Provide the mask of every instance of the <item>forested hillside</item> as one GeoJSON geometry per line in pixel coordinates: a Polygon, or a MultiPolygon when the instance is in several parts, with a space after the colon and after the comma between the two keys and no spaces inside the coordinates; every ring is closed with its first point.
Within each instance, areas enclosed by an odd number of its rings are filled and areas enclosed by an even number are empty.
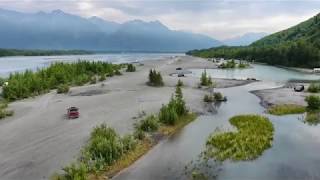
{"type": "Polygon", "coordinates": [[[268,36],[262,39],[255,42],[249,46],[239,47],[229,47],[225,46],[216,48],[189,51],[187,54],[206,58],[209,57],[237,58],[266,63],[273,65],[280,65],[298,67],[304,67],[309,68],[320,67],[320,13],[312,18],[295,26],[268,36]]]}

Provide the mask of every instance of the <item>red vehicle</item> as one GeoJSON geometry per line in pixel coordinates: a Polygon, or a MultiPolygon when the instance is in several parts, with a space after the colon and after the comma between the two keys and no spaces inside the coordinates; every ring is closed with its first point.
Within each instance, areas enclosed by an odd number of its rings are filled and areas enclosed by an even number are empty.
{"type": "Polygon", "coordinates": [[[74,119],[79,117],[79,109],[76,107],[71,107],[67,109],[67,115],[69,119],[74,119]]]}

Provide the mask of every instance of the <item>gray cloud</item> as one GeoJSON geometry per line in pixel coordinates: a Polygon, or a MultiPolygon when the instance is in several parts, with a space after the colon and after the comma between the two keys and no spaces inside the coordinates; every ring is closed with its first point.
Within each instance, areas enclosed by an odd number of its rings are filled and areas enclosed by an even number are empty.
{"type": "Polygon", "coordinates": [[[86,17],[94,16],[98,16],[108,20],[120,22],[135,19],[140,19],[149,21],[154,20],[159,20],[172,29],[190,31],[205,34],[218,39],[223,39],[243,34],[247,32],[263,32],[272,33],[289,27],[309,18],[319,12],[320,6],[320,1],[306,0],[303,1],[287,0],[196,0],[0,0],[0,7],[14,10],[30,12],[45,11],[50,11],[56,9],[60,9],[66,12],[86,17]]]}

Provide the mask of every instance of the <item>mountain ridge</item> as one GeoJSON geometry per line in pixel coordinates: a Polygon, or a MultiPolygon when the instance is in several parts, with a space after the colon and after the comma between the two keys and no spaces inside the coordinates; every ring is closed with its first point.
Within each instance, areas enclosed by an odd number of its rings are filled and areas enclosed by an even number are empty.
{"type": "Polygon", "coordinates": [[[51,49],[60,50],[79,49],[95,51],[134,51],[183,52],[197,48],[206,48],[221,45],[221,42],[207,36],[179,31],[171,30],[159,21],[152,21],[148,22],[140,20],[134,20],[121,23],[110,21],[94,16],[86,18],[64,12],[60,10],[54,10],[50,12],[24,13],[10,10],[0,9],[0,24],[2,24],[0,31],[0,48],[19,49],[51,49]]]}
{"type": "Polygon", "coordinates": [[[285,30],[280,31],[265,37],[255,42],[248,46],[228,47],[224,46],[206,49],[189,51],[187,54],[206,58],[217,57],[232,58],[243,59],[251,61],[266,63],[272,65],[277,65],[295,67],[311,68],[320,67],[320,13],[300,23],[285,30]]]}

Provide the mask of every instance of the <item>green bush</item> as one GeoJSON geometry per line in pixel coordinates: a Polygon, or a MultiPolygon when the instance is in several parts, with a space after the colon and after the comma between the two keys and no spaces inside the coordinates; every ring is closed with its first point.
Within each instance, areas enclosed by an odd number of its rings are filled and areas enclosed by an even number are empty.
{"type": "Polygon", "coordinates": [[[179,79],[176,86],[180,87],[184,86],[183,81],[182,81],[179,79]]]}
{"type": "Polygon", "coordinates": [[[99,78],[99,81],[105,81],[106,80],[106,76],[103,74],[101,74],[99,78]]]}
{"type": "Polygon", "coordinates": [[[308,88],[307,90],[309,91],[307,92],[316,93],[320,92],[320,84],[318,83],[311,83],[308,88]]]}
{"type": "Polygon", "coordinates": [[[186,104],[183,98],[183,94],[181,88],[178,86],[177,85],[175,92],[175,99],[171,99],[171,102],[169,102],[169,105],[172,104],[171,106],[175,106],[174,107],[179,117],[180,116],[181,116],[187,113],[187,109],[185,104],[186,104]]]}
{"type": "Polygon", "coordinates": [[[232,61],[228,61],[225,63],[223,63],[218,67],[223,69],[228,68],[236,68],[236,64],[234,60],[230,60],[232,61]]]}
{"type": "Polygon", "coordinates": [[[61,176],[56,179],[59,180],[87,180],[88,170],[85,164],[80,162],[81,163],[72,163],[71,165],[64,168],[63,169],[64,173],[62,177],[61,176]]]}
{"type": "Polygon", "coordinates": [[[57,87],[57,93],[59,94],[64,93],[68,93],[70,88],[69,87],[68,85],[64,84],[60,85],[57,87]]]}
{"type": "Polygon", "coordinates": [[[150,69],[149,74],[149,81],[147,83],[148,85],[157,87],[165,85],[164,84],[164,83],[160,72],[158,72],[155,70],[150,69]]]}
{"type": "Polygon", "coordinates": [[[159,113],[159,121],[167,125],[175,125],[178,119],[178,115],[174,107],[175,106],[163,105],[162,106],[159,113]]]}
{"type": "Polygon", "coordinates": [[[318,112],[308,112],[307,111],[306,116],[304,120],[304,122],[308,123],[310,125],[318,125],[320,122],[320,113],[318,112]]]}
{"type": "Polygon", "coordinates": [[[126,72],[135,72],[136,71],[136,67],[132,64],[128,64],[127,67],[126,72]]]}
{"type": "Polygon", "coordinates": [[[126,153],[130,151],[131,150],[135,149],[135,148],[137,144],[137,142],[133,135],[126,135],[122,138],[121,142],[122,140],[123,149],[123,153],[126,153]]]}
{"type": "Polygon", "coordinates": [[[156,116],[152,115],[150,116],[149,116],[139,122],[136,127],[141,130],[147,132],[151,132],[156,131],[159,127],[159,122],[156,116]]]}
{"type": "Polygon", "coordinates": [[[5,79],[0,77],[0,86],[4,86],[2,85],[4,84],[6,80],[5,79]]]}
{"type": "Polygon", "coordinates": [[[206,94],[207,95],[204,95],[203,101],[206,102],[214,102],[214,96],[206,94]]]}
{"type": "Polygon", "coordinates": [[[145,137],[145,132],[142,130],[138,128],[136,128],[136,130],[134,132],[134,136],[136,139],[143,140],[145,137]]]}
{"type": "Polygon", "coordinates": [[[122,139],[114,130],[114,129],[108,127],[104,124],[103,124],[93,129],[88,145],[85,148],[85,159],[92,161],[96,161],[106,165],[110,165],[120,158],[123,154],[131,150],[135,147],[136,142],[133,138],[132,136],[126,136],[122,139]]]}
{"type": "Polygon", "coordinates": [[[307,96],[305,99],[306,103],[307,101],[308,107],[307,105],[308,110],[319,110],[320,108],[320,98],[319,96],[309,95],[311,96],[307,96]]]}
{"type": "Polygon", "coordinates": [[[96,84],[97,83],[97,79],[94,75],[92,78],[91,76],[90,84],[96,84]]]}
{"type": "Polygon", "coordinates": [[[118,76],[122,75],[122,74],[117,68],[114,73],[114,74],[118,76]]]}
{"type": "Polygon", "coordinates": [[[220,101],[224,99],[224,98],[222,94],[222,93],[219,92],[215,92],[213,95],[215,100],[218,101],[220,101]]]}
{"type": "Polygon", "coordinates": [[[205,69],[201,76],[200,80],[200,84],[203,86],[209,86],[213,85],[213,84],[211,76],[207,75],[206,69],[205,69]]]}

